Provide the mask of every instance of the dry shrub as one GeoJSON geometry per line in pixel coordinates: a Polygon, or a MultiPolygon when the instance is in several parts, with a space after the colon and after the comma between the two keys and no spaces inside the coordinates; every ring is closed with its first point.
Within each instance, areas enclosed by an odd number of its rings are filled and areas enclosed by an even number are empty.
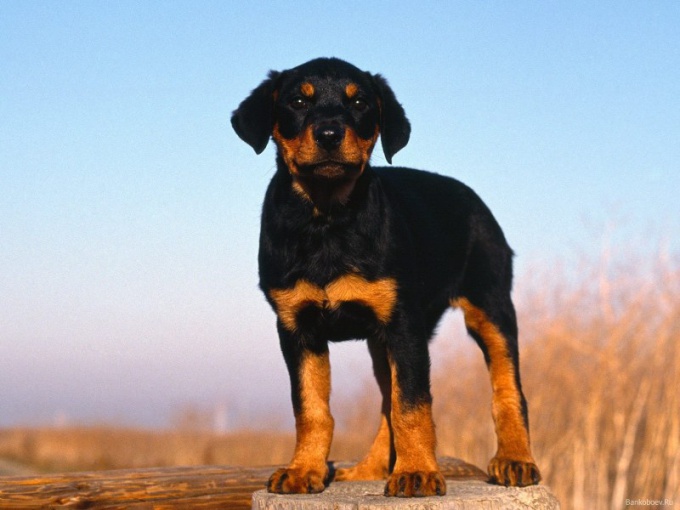
{"type": "Polygon", "coordinates": [[[221,464],[252,466],[287,462],[294,446],[293,435],[273,432],[239,432],[226,435],[219,435],[197,431],[162,431],[127,429],[102,426],[98,427],[84,427],[32,429],[28,428],[1,430],[0,435],[0,457],[10,458],[45,472],[62,471],[155,467],[186,465],[221,464]]]}
{"type": "MultiPolygon", "coordinates": [[[[550,485],[566,508],[586,509],[625,508],[626,500],[679,501],[680,460],[680,264],[666,256],[628,258],[622,263],[612,262],[606,251],[598,264],[583,265],[570,277],[555,270],[519,280],[525,290],[516,302],[520,319],[522,380],[529,403],[533,449],[546,484],[550,485]]],[[[495,439],[490,414],[490,387],[480,353],[466,347],[464,355],[457,351],[433,376],[433,391],[440,453],[452,454],[484,467],[495,451],[495,439]]]]}
{"type": "MultiPolygon", "coordinates": [[[[607,250],[596,264],[579,264],[576,270],[537,271],[518,279],[519,295],[515,297],[520,320],[522,379],[529,403],[533,449],[546,484],[550,485],[566,509],[625,509],[627,500],[680,502],[680,263],[668,256],[636,257],[627,253],[622,261],[612,261],[607,250]]],[[[218,436],[197,429],[162,433],[102,428],[87,429],[27,430],[0,430],[0,456],[55,470],[208,464],[258,465],[287,463],[293,450],[294,436],[279,433],[247,432],[218,436]]],[[[433,370],[434,408],[440,454],[453,455],[483,467],[495,452],[495,438],[490,410],[490,385],[480,350],[466,336],[460,320],[456,331],[459,347],[452,348],[433,370]]],[[[374,382],[368,382],[361,393],[341,401],[338,426],[331,457],[339,460],[358,458],[367,449],[378,422],[379,402],[374,382]]],[[[195,417],[183,423],[190,429],[202,421],[195,417]]]]}
{"type": "MultiPolygon", "coordinates": [[[[295,439],[293,434],[270,431],[245,431],[222,434],[187,429],[171,431],[145,430],[102,426],[96,427],[42,428],[20,428],[0,430],[0,458],[10,459],[31,470],[45,472],[82,471],[107,469],[205,465],[232,465],[247,466],[280,465],[288,463],[293,453],[295,439]]],[[[355,441],[338,435],[334,442],[331,454],[334,459],[354,458],[359,454],[360,450],[355,441]]]]}

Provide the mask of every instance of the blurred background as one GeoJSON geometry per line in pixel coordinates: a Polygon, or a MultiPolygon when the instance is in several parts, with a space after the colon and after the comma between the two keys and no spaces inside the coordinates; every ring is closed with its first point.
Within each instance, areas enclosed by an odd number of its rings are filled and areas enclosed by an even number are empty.
{"type": "MultiPolygon", "coordinates": [[[[619,508],[627,498],[677,498],[680,481],[680,351],[677,340],[680,327],[680,142],[680,4],[673,2],[353,2],[102,2],[3,1],[0,5],[0,443],[0,473],[206,463],[264,464],[285,462],[292,449],[292,418],[285,367],[279,351],[273,315],[257,287],[257,244],[261,201],[275,165],[272,145],[259,157],[230,130],[229,115],[271,69],[286,69],[318,56],[337,56],[389,79],[414,128],[409,145],[394,157],[395,164],[431,170],[458,178],[475,189],[492,209],[516,253],[515,299],[519,314],[524,386],[529,400],[534,450],[546,481],[569,508],[619,508]]],[[[484,467],[495,451],[488,381],[480,351],[466,336],[460,315],[449,313],[433,343],[433,384],[440,454],[454,455],[484,467]]],[[[350,342],[332,346],[333,406],[338,425],[334,458],[359,458],[377,424],[377,396],[364,343],[350,342]]],[[[387,164],[378,149],[372,164],[387,164]]]]}

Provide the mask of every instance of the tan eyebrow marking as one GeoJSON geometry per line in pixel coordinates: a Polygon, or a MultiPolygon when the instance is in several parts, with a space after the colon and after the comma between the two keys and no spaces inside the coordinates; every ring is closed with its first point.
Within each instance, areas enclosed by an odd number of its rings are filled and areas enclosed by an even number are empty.
{"type": "Polygon", "coordinates": [[[301,93],[306,97],[310,98],[314,95],[315,91],[315,87],[310,83],[309,82],[305,82],[301,85],[300,89],[301,93]]]}
{"type": "Polygon", "coordinates": [[[345,93],[347,97],[351,99],[352,98],[358,94],[359,88],[355,83],[349,83],[345,88],[345,93]]]}

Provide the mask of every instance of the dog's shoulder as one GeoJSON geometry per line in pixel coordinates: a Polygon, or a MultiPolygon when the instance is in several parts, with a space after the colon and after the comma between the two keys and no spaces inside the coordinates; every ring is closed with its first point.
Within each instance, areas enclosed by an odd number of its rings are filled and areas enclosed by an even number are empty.
{"type": "Polygon", "coordinates": [[[395,207],[409,211],[416,209],[428,210],[435,214],[453,214],[457,217],[490,214],[489,210],[480,197],[471,187],[452,177],[429,171],[402,167],[373,167],[372,169],[383,190],[395,207]]]}

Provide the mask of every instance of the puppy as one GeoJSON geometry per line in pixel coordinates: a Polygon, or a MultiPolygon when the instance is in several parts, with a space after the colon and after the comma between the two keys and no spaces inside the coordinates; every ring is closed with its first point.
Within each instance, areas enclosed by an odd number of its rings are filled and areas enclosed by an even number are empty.
{"type": "Polygon", "coordinates": [[[520,383],[516,317],[511,297],[512,252],[491,212],[471,189],[454,179],[413,169],[372,167],[368,161],[379,138],[387,163],[409,141],[410,123],[384,77],[365,72],[337,58],[319,58],[283,72],[273,72],[242,102],[231,118],[234,129],[259,155],[272,137],[277,147],[276,170],[266,193],[262,212],[259,257],[260,286],[276,315],[280,346],[289,372],[297,441],[291,464],[273,474],[268,483],[268,491],[280,493],[313,493],[322,491],[329,480],[327,460],[335,424],[329,409],[330,373],[328,342],[366,338],[382,400],[380,426],[374,442],[365,458],[353,467],[336,471],[335,480],[387,479],[384,495],[401,497],[443,495],[447,490],[435,456],[435,431],[432,418],[428,342],[447,307],[461,308],[467,329],[483,351],[493,387],[492,410],[498,442],[498,450],[488,467],[491,483],[519,486],[539,483],[540,474],[530,450],[527,407],[520,383]]]}

